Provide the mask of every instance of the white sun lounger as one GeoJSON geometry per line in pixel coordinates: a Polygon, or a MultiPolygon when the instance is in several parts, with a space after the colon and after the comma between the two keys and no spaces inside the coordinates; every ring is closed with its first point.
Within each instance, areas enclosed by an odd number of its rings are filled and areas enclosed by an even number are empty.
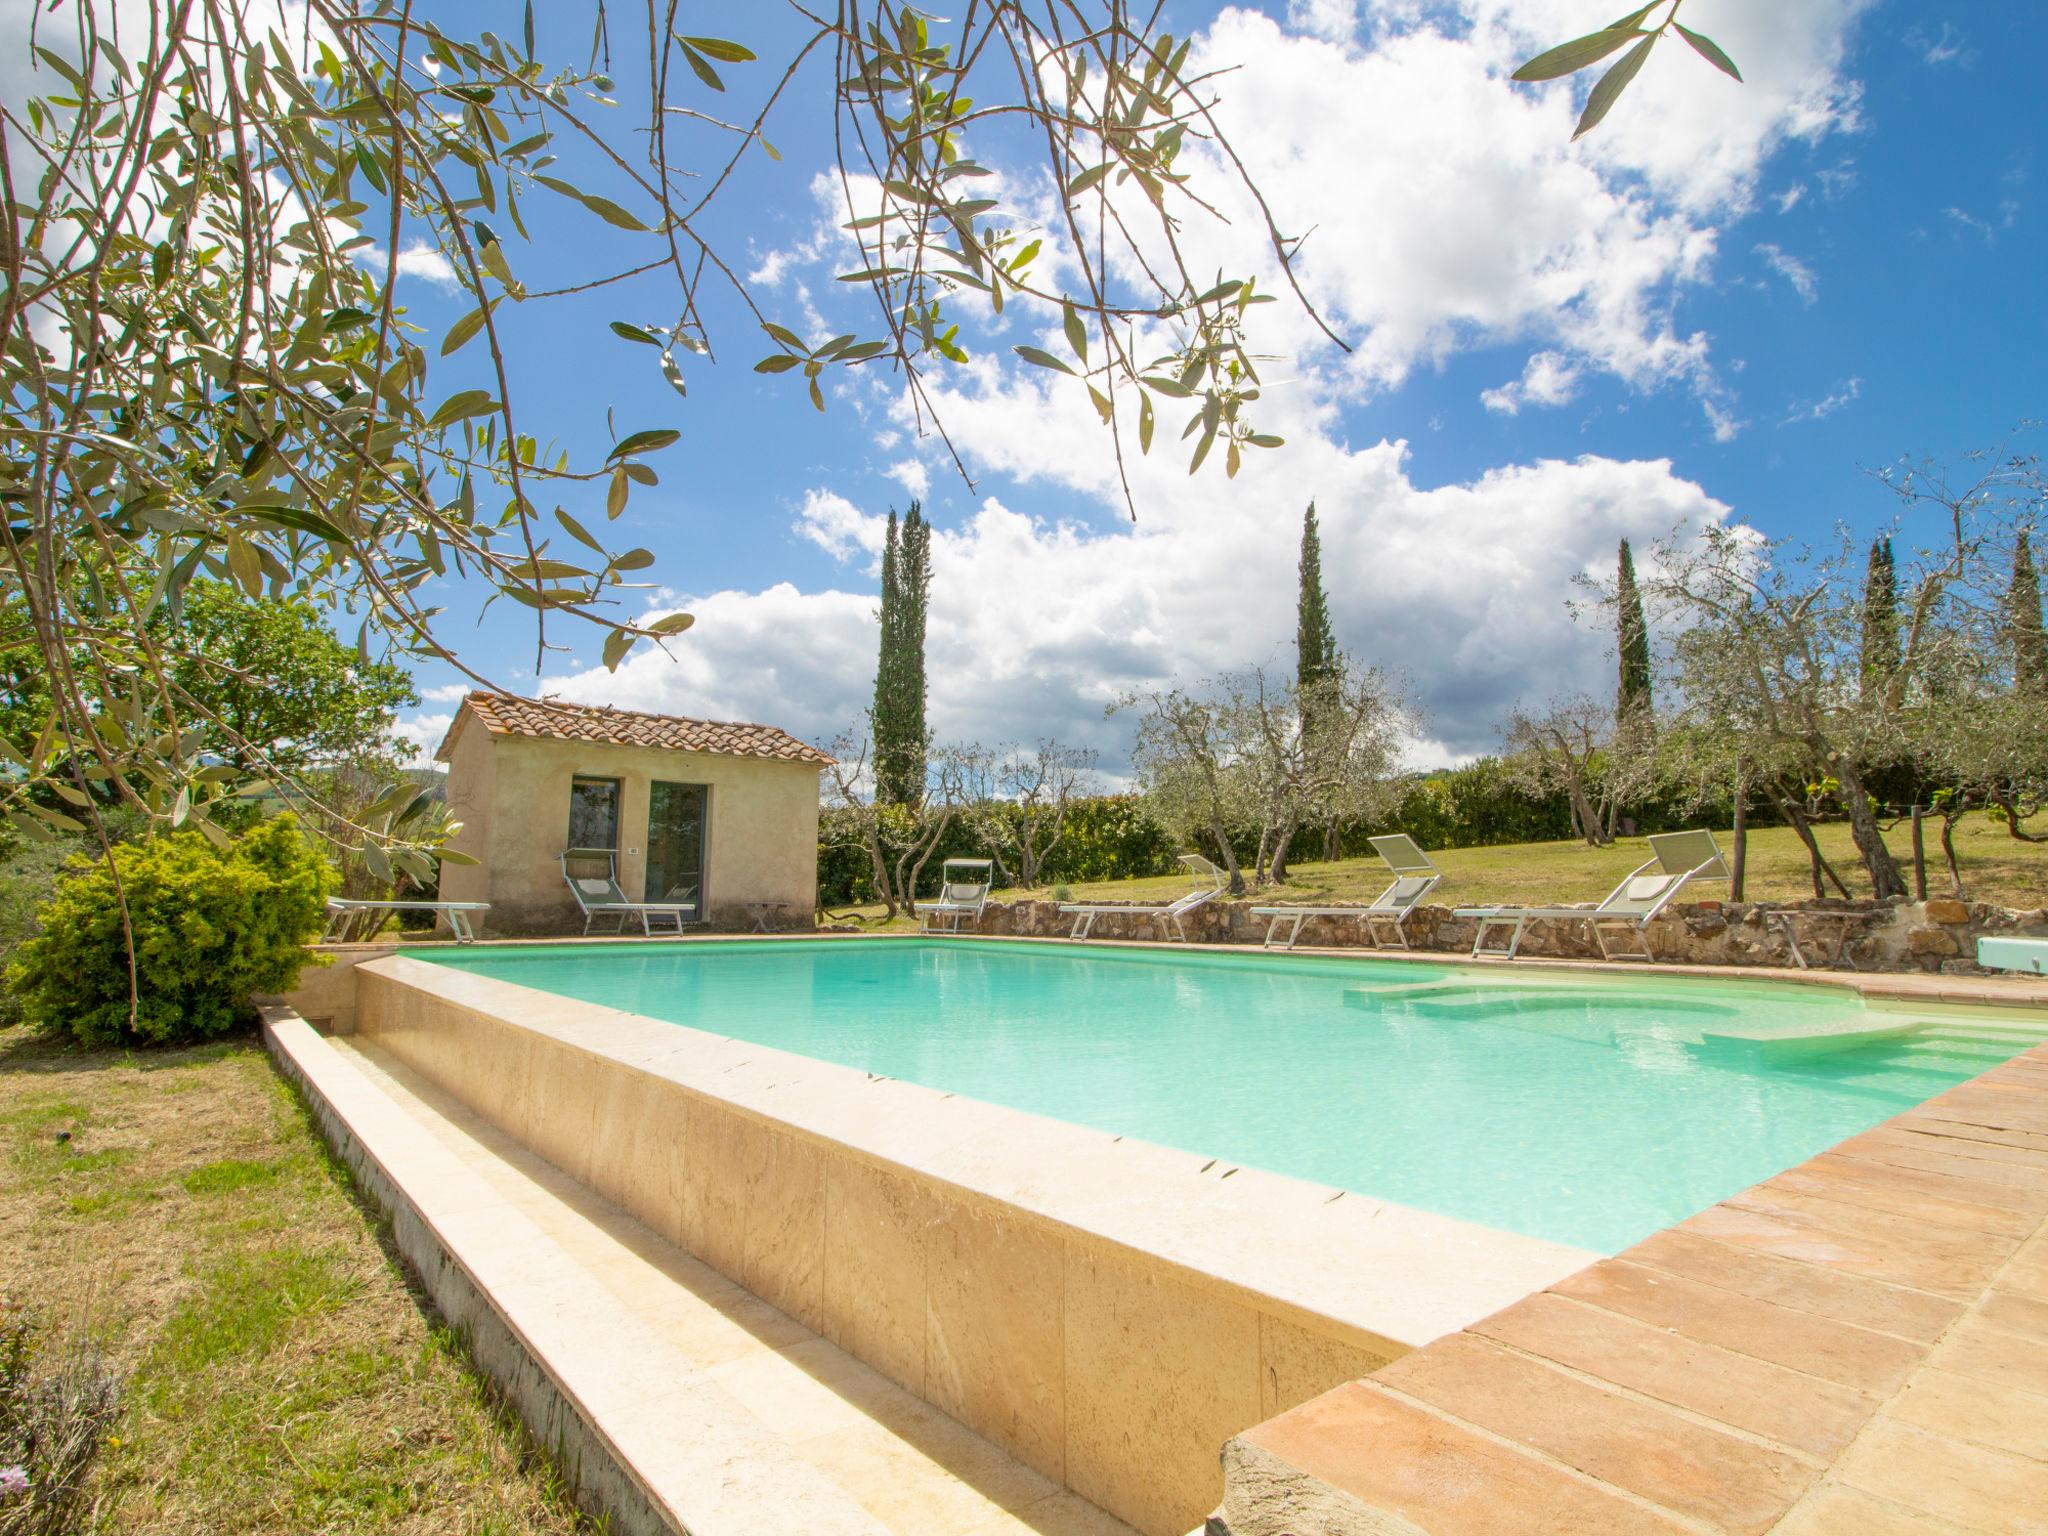
{"type": "Polygon", "coordinates": [[[417,910],[431,911],[444,918],[458,944],[475,942],[477,935],[470,914],[476,914],[476,923],[490,910],[490,903],[429,900],[373,900],[333,897],[327,901],[328,923],[322,940],[326,942],[351,942],[356,935],[366,938],[373,936],[382,926],[385,912],[417,910]]]}
{"type": "Polygon", "coordinates": [[[648,937],[658,931],[681,935],[684,922],[696,919],[697,902],[631,902],[625,897],[616,877],[616,851],[604,849],[567,849],[559,856],[564,877],[585,919],[585,932],[588,936],[601,918],[615,919],[614,931],[623,935],[629,922],[637,920],[648,937]],[[603,861],[603,874],[574,874],[570,868],[570,861],[603,861]]]}
{"type": "Polygon", "coordinates": [[[936,901],[915,903],[921,932],[960,932],[963,924],[971,920],[978,924],[992,887],[993,860],[964,858],[944,860],[940,895],[936,901]]]}
{"type": "Polygon", "coordinates": [[[1574,907],[1529,908],[1504,906],[1457,909],[1455,915],[1479,919],[1471,955],[1515,958],[1529,922],[1540,920],[1589,922],[1604,959],[1653,960],[1644,929],[1694,879],[1728,879],[1730,872],[1710,831],[1702,830],[1652,835],[1648,840],[1655,856],[1632,872],[1596,908],[1574,907]],[[1497,928],[1511,929],[1506,945],[1486,946],[1487,932],[1497,928]],[[1612,947],[1609,937],[1617,933],[1632,940],[1640,948],[1612,947]]]}
{"type": "Polygon", "coordinates": [[[1201,855],[1180,855],[1180,862],[1188,868],[1197,883],[1186,894],[1167,904],[1062,903],[1060,910],[1063,915],[1073,915],[1077,919],[1069,937],[1077,939],[1089,938],[1095,918],[1105,915],[1152,919],[1157,922],[1162,939],[1170,940],[1176,935],[1184,942],[1188,939],[1182,920],[1220,894],[1224,885],[1223,870],[1201,855]]]}
{"type": "Polygon", "coordinates": [[[1407,834],[1394,834],[1371,838],[1370,844],[1395,875],[1394,882],[1368,906],[1273,906],[1252,908],[1252,915],[1270,919],[1263,947],[1293,948],[1305,923],[1313,917],[1360,918],[1374,948],[1410,949],[1405,936],[1405,923],[1410,913],[1444,877],[1428,856],[1407,834]]]}

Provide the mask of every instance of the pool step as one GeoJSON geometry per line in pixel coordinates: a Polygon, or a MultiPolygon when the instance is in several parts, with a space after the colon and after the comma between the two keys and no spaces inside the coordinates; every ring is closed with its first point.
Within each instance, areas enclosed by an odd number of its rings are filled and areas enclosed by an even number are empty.
{"type": "MultiPolygon", "coordinates": [[[[1037,1473],[723,1277],[502,1134],[368,1043],[319,1038],[293,1017],[306,1036],[295,1047],[343,1100],[348,1127],[387,1125],[401,1175],[419,1180],[421,1200],[453,1266],[476,1276],[488,1299],[589,1426],[589,1435],[619,1454],[661,1518],[616,1520],[614,1530],[685,1531],[692,1536],[753,1536],[800,1529],[807,1536],[1133,1536],[1128,1527],[1037,1473]]],[[[551,1424],[535,1427],[543,1440],[559,1441],[551,1424]]]]}
{"type": "Polygon", "coordinates": [[[1996,1024],[1925,1024],[1921,1030],[1922,1040],[1947,1040],[1972,1047],[1988,1047],[2010,1054],[2048,1039],[2048,1031],[2038,1024],[2031,1026],[2000,1026],[1996,1024]]]}

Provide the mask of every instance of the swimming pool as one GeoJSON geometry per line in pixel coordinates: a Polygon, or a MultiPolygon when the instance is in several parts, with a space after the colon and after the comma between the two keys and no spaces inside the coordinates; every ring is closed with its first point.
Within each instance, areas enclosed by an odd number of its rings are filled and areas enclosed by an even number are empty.
{"type": "Polygon", "coordinates": [[[1961,1013],[1871,1013],[1842,989],[1636,976],[1584,978],[1412,962],[1101,949],[999,941],[876,939],[499,947],[412,953],[433,963],[1580,1248],[1612,1253],[2018,1053],[2030,1037],[1961,1013]],[[1840,1047],[1816,1051],[1755,1049],[1758,1040],[1812,1037],[1840,1047]],[[1829,1029],[1897,1028],[1890,1038],[1827,1041],[1829,1029]]]}

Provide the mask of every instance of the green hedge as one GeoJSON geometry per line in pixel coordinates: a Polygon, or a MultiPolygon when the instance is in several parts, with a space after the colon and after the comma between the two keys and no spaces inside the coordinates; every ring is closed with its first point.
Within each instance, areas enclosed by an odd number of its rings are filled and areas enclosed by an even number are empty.
{"type": "MultiPolygon", "coordinates": [[[[1179,849],[1169,831],[1153,817],[1141,796],[1115,795],[1077,800],[1069,809],[1065,834],[1041,874],[1046,883],[1119,879],[1172,872],[1179,849]]],[[[821,905],[831,907],[877,900],[867,854],[861,848],[820,843],[818,878],[821,905]]],[[[956,820],[927,864],[921,895],[936,893],[944,858],[1002,855],[977,828],[956,820]]],[[[1014,819],[1020,814],[1014,805],[991,806],[988,814],[1014,819]]]]}
{"type": "Polygon", "coordinates": [[[214,1037],[251,1022],[253,995],[288,991],[311,956],[305,947],[324,927],[325,902],[337,879],[326,859],[287,814],[263,823],[218,849],[195,829],[114,846],[112,867],[99,855],[77,857],[39,914],[39,932],[20,946],[6,979],[29,1021],[91,1044],[172,1043],[214,1037]],[[129,958],[122,909],[123,895],[133,936],[137,1002],[131,1019],[129,958]]]}

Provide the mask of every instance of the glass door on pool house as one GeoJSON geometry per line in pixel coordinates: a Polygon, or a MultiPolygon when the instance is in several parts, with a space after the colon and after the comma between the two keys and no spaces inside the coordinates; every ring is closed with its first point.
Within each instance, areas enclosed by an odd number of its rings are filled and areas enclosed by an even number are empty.
{"type": "Polygon", "coordinates": [[[709,793],[705,785],[654,781],[650,788],[645,901],[691,903],[690,920],[702,920],[705,835],[709,793]]]}

